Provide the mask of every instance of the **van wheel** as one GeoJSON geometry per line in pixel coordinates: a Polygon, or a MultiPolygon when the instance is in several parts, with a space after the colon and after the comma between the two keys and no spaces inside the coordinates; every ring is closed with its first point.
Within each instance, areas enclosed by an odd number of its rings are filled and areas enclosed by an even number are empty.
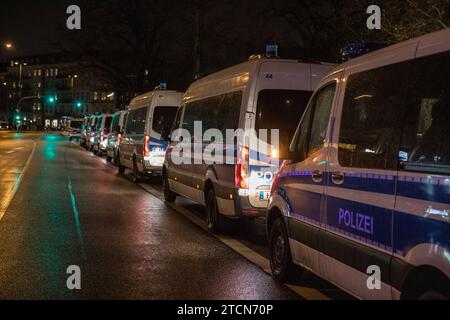
{"type": "Polygon", "coordinates": [[[141,179],[140,180],[140,175],[138,169],[135,157],[133,160],[133,170],[132,181],[136,183],[139,183],[141,179]]]}
{"type": "Polygon", "coordinates": [[[118,152],[117,157],[117,161],[118,173],[120,174],[124,174],[125,172],[125,167],[121,164],[120,155],[118,152]]]}
{"type": "Polygon", "coordinates": [[[176,200],[177,194],[171,191],[168,179],[168,177],[165,173],[163,177],[163,182],[164,198],[166,202],[172,203],[176,200]]]}
{"type": "Polygon", "coordinates": [[[217,233],[223,230],[223,218],[218,209],[217,201],[215,195],[213,188],[211,188],[208,192],[207,194],[206,209],[208,226],[208,230],[213,233],[217,233]]]}
{"type": "Polygon", "coordinates": [[[112,163],[116,166],[118,166],[119,162],[118,157],[118,153],[114,153],[113,160],[112,158],[112,163]]]}
{"type": "Polygon", "coordinates": [[[296,268],[292,261],[287,231],[284,222],[282,218],[277,218],[274,222],[272,226],[269,239],[270,261],[271,268],[273,277],[278,281],[283,282],[287,281],[293,278],[296,268]]]}

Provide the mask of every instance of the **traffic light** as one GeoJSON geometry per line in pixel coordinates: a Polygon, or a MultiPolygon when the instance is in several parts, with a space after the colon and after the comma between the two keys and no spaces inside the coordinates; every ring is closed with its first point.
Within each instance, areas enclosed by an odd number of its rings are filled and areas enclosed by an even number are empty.
{"type": "Polygon", "coordinates": [[[21,119],[20,115],[16,115],[16,117],[15,117],[17,121],[20,121],[21,119]]]}
{"type": "Polygon", "coordinates": [[[83,102],[81,101],[77,101],[75,105],[76,105],[77,108],[82,108],[83,104],[83,102]]]}
{"type": "Polygon", "coordinates": [[[48,103],[50,104],[54,104],[57,100],[57,96],[49,96],[47,99],[48,103]]]}

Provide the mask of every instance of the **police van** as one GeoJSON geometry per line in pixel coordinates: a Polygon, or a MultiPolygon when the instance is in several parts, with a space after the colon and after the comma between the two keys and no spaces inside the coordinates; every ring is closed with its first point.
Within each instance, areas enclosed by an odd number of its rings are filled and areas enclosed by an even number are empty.
{"type": "Polygon", "coordinates": [[[284,162],[274,180],[267,213],[267,227],[270,243],[270,262],[275,279],[284,280],[292,276],[295,265],[308,269],[357,297],[367,299],[450,299],[450,293],[450,93],[450,28],[365,55],[345,63],[327,75],[319,84],[298,126],[288,152],[280,155],[284,162]]]}
{"type": "Polygon", "coordinates": [[[95,134],[98,125],[98,121],[100,117],[101,116],[97,114],[95,115],[91,115],[89,119],[88,120],[88,125],[86,129],[86,141],[85,146],[86,150],[91,151],[93,150],[93,146],[95,134]]]}
{"type": "Polygon", "coordinates": [[[160,175],[161,173],[168,142],[161,140],[161,134],[165,131],[169,131],[172,126],[181,103],[182,93],[165,89],[166,85],[162,84],[156,89],[137,97],[131,101],[124,131],[118,149],[117,164],[119,169],[119,173],[124,173],[126,168],[133,170],[133,180],[137,182],[142,175],[147,174],[160,175]]]}
{"type": "Polygon", "coordinates": [[[272,161],[271,157],[278,150],[272,150],[271,133],[267,133],[264,139],[259,136],[252,140],[236,141],[225,140],[226,132],[240,130],[244,132],[279,129],[279,138],[287,145],[306,106],[316,85],[325,74],[336,66],[331,64],[306,62],[273,58],[275,55],[268,54],[264,56],[253,56],[247,61],[205,77],[191,84],[184,97],[178,123],[178,129],[188,131],[196,141],[195,122],[202,121],[202,129],[199,150],[190,150],[182,155],[183,161],[173,161],[173,153],[178,143],[172,135],[172,144],[168,151],[163,171],[165,200],[172,203],[179,194],[206,207],[209,231],[218,231],[223,225],[224,217],[235,218],[263,216],[267,207],[270,188],[274,174],[278,167],[272,161]],[[215,148],[223,149],[223,162],[207,161],[204,157],[205,151],[212,142],[216,144],[215,148]],[[219,130],[224,136],[222,140],[213,139],[206,137],[208,130],[219,130]],[[229,150],[233,150],[232,161],[226,161],[230,156],[229,150]],[[257,148],[260,143],[266,147],[257,148]]]}
{"type": "Polygon", "coordinates": [[[108,136],[110,132],[110,129],[112,121],[112,114],[103,114],[99,116],[97,123],[96,128],[94,135],[94,139],[92,145],[92,149],[93,153],[99,156],[106,152],[108,140],[108,136]]]}
{"type": "Polygon", "coordinates": [[[69,141],[76,140],[80,140],[81,138],[81,133],[84,120],[83,118],[72,118],[71,120],[70,118],[67,128],[67,132],[69,140],[69,141]]]}
{"type": "Polygon", "coordinates": [[[118,147],[120,143],[125,126],[127,117],[128,111],[118,111],[113,115],[109,134],[107,138],[107,149],[106,147],[107,160],[111,162],[115,165],[117,165],[117,155],[118,147]]]}

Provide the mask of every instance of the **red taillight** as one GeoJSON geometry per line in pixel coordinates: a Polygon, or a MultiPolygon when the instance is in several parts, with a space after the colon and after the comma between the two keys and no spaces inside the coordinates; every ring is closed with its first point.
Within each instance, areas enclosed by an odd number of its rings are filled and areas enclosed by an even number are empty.
{"type": "Polygon", "coordinates": [[[145,136],[143,148],[143,156],[145,157],[149,157],[150,153],[149,146],[150,137],[149,136],[145,136]]]}
{"type": "Polygon", "coordinates": [[[249,148],[247,147],[240,147],[239,146],[237,163],[235,165],[235,186],[240,189],[248,189],[249,165],[249,148]]]}

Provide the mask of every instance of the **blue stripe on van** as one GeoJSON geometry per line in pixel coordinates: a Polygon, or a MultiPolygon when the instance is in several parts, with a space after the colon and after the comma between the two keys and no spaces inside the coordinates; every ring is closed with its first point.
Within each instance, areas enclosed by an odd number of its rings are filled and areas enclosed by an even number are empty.
{"type": "Polygon", "coordinates": [[[169,144],[169,142],[167,141],[160,140],[153,137],[150,137],[150,142],[154,143],[160,146],[165,148],[166,150],[169,144]]]}
{"type": "MultiPolygon", "coordinates": [[[[404,257],[414,246],[424,243],[438,245],[446,250],[450,250],[450,224],[446,222],[422,217],[402,212],[393,212],[392,210],[347,200],[336,198],[328,197],[327,210],[327,223],[320,223],[318,215],[302,214],[295,212],[295,205],[291,215],[296,219],[327,228],[331,231],[351,238],[356,241],[377,247],[383,250],[393,252],[404,257]],[[355,229],[355,220],[351,221],[352,226],[339,221],[339,213],[340,209],[345,209],[350,211],[354,214],[358,213],[364,216],[373,218],[373,234],[369,234],[355,229]],[[391,239],[391,226],[393,218],[393,239],[391,239]]],[[[313,202],[318,201],[314,197],[313,202]]]]}
{"type": "Polygon", "coordinates": [[[450,204],[450,179],[436,179],[427,181],[426,179],[422,178],[410,178],[406,179],[403,177],[399,177],[397,185],[397,195],[399,196],[412,198],[430,201],[443,203],[450,204]]]}
{"type": "Polygon", "coordinates": [[[448,250],[450,249],[450,224],[447,222],[421,217],[401,212],[394,212],[394,253],[404,256],[408,251],[408,250],[421,243],[429,243],[438,245],[448,250]]]}
{"type": "Polygon", "coordinates": [[[362,242],[379,247],[385,250],[392,251],[391,227],[392,223],[392,210],[369,205],[361,202],[353,201],[327,196],[327,225],[332,230],[350,237],[362,242]]]}
{"type": "MultiPolygon", "coordinates": [[[[330,182],[329,185],[334,187],[369,192],[391,195],[397,194],[398,196],[436,202],[450,204],[450,178],[441,178],[411,177],[386,175],[358,173],[346,173],[343,185],[336,185],[331,182],[331,173],[324,174],[330,182]],[[397,193],[395,190],[397,187],[397,193]]],[[[312,171],[303,171],[301,172],[288,172],[283,174],[280,178],[295,178],[296,183],[311,184],[317,184],[311,179],[312,171]]]]}

